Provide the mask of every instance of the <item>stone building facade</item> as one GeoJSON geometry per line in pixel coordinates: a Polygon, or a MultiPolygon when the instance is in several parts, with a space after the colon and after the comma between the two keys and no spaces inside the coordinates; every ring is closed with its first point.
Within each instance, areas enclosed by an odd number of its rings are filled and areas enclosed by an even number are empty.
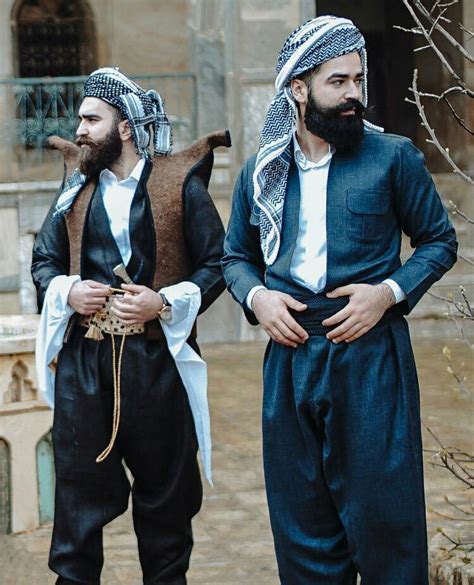
{"type": "MultiPolygon", "coordinates": [[[[232,185],[241,163],[257,148],[259,133],[267,107],[273,95],[276,56],[286,35],[301,22],[318,14],[331,13],[349,16],[360,26],[368,41],[371,103],[376,104],[371,118],[391,131],[408,135],[425,151],[430,169],[438,173],[439,183],[450,198],[460,202],[465,195],[435,149],[427,145],[414,107],[404,102],[414,67],[418,67],[425,91],[436,89],[448,75],[429,51],[412,52],[416,38],[393,28],[395,24],[412,26],[402,0],[175,0],[138,0],[132,4],[127,0],[0,0],[0,129],[4,129],[0,154],[0,313],[30,313],[36,310],[28,268],[31,247],[61,174],[61,162],[49,153],[29,142],[28,127],[35,124],[36,109],[21,128],[18,123],[18,101],[12,81],[24,75],[45,74],[45,62],[51,69],[53,80],[62,75],[83,76],[96,66],[119,65],[126,74],[141,76],[141,82],[158,88],[164,95],[177,128],[177,147],[203,133],[225,127],[231,128],[234,148],[218,154],[211,192],[225,223],[229,214],[232,185]],[[21,133],[23,146],[14,142],[21,133]]],[[[245,324],[238,310],[227,296],[220,300],[217,309],[204,318],[201,333],[203,340],[226,340],[247,339],[255,334],[245,324]]],[[[466,169],[473,165],[474,145],[454,124],[444,124],[446,112],[434,103],[434,122],[441,141],[451,145],[453,157],[466,169]]],[[[458,21],[468,28],[474,28],[474,7],[472,2],[461,0],[453,7],[452,33],[460,40],[468,35],[458,27],[458,21]]],[[[468,82],[474,81],[474,64],[462,64],[451,48],[448,53],[468,82]]],[[[42,97],[36,89],[28,99],[38,101],[47,109],[44,87],[42,97]]],[[[460,112],[469,126],[474,126],[473,108],[460,112]]],[[[61,118],[58,124],[69,123],[73,132],[75,120],[61,118]]],[[[60,89],[56,97],[64,100],[71,95],[60,89]]],[[[77,102],[77,90],[71,90],[77,102]]],[[[68,89],[75,84],[64,82],[68,89]]]]}
{"type": "MultiPolygon", "coordinates": [[[[34,240],[59,183],[61,162],[37,144],[38,125],[44,133],[67,127],[74,131],[74,112],[80,93],[81,78],[97,66],[118,65],[127,74],[141,77],[139,82],[157,88],[164,96],[176,127],[177,147],[204,133],[226,127],[232,131],[233,149],[217,152],[211,192],[224,223],[228,221],[233,181],[246,158],[257,149],[259,131],[273,93],[275,59],[287,34],[300,23],[318,14],[332,13],[350,17],[360,26],[368,41],[371,102],[376,104],[372,119],[392,131],[408,135],[423,149],[441,190],[458,203],[469,197],[447,170],[436,151],[425,144],[425,137],[413,108],[403,102],[415,66],[422,72],[425,91],[436,90],[447,75],[428,51],[412,53],[414,38],[393,28],[393,24],[412,26],[400,0],[172,0],[0,0],[0,223],[0,314],[35,314],[37,310],[34,289],[28,272],[34,240]],[[49,115],[54,109],[63,108],[63,114],[49,115]]],[[[51,458],[48,435],[52,412],[38,399],[33,364],[33,333],[30,327],[21,343],[12,338],[7,317],[0,329],[0,532],[29,529],[50,517],[51,458]]],[[[200,341],[239,341],[257,339],[262,332],[249,327],[237,306],[226,293],[200,321],[200,341]]],[[[443,124],[444,111],[434,111],[438,134],[442,141],[455,145],[453,154],[464,169],[472,168],[474,146],[450,124],[443,124]]],[[[460,0],[456,6],[453,35],[462,36],[455,20],[474,30],[474,2],[460,0]]],[[[467,82],[474,84],[474,64],[462,65],[454,53],[452,57],[467,82]]],[[[474,128],[474,110],[462,112],[467,125],[474,128]]]]}

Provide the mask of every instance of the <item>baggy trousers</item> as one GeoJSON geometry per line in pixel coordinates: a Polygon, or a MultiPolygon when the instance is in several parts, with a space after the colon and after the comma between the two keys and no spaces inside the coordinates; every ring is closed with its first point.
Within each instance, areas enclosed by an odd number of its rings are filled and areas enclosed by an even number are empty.
{"type": "Polygon", "coordinates": [[[295,350],[270,341],[264,360],[263,441],[266,488],[281,585],[354,585],[359,573],[362,585],[428,585],[427,551],[418,383],[406,321],[399,315],[373,329],[355,342],[334,344],[323,335],[313,335],[295,350]]]}
{"type": "MultiPolygon", "coordinates": [[[[104,462],[96,463],[95,459],[108,443],[112,432],[113,398],[112,342],[109,334],[100,342],[84,338],[85,328],[77,326],[70,341],[63,347],[58,360],[53,431],[56,477],[55,515],[49,567],[59,575],[57,584],[99,585],[103,561],[102,528],[127,509],[131,485],[124,470],[123,459],[133,476],[132,498],[134,526],[137,538],[144,585],[184,585],[193,543],[190,519],[199,511],[202,500],[202,487],[196,456],[197,444],[193,420],[186,393],[171,355],[163,341],[147,341],[143,335],[127,336],[125,343],[121,371],[121,416],[118,436],[113,450],[104,462]]],[[[118,355],[119,337],[115,340],[118,355]]]]}

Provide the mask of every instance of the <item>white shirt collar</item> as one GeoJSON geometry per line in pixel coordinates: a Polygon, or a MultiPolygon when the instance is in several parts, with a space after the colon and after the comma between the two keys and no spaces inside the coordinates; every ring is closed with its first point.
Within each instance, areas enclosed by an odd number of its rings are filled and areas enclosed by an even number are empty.
{"type": "Polygon", "coordinates": [[[332,157],[334,151],[331,146],[328,147],[328,151],[326,155],[316,163],[308,159],[301,149],[296,136],[296,130],[293,135],[294,155],[295,160],[298,166],[302,171],[306,171],[312,169],[323,167],[328,164],[332,157]]]}
{"type": "Polygon", "coordinates": [[[100,174],[100,180],[110,182],[121,184],[131,181],[138,183],[140,179],[142,173],[146,162],[145,158],[140,158],[128,177],[118,182],[116,175],[108,169],[104,169],[100,174]]]}

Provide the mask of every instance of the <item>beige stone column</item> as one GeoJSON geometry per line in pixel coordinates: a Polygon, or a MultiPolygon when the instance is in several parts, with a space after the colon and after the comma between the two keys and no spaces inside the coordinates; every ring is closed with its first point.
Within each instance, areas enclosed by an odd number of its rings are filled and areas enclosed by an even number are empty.
{"type": "MultiPolygon", "coordinates": [[[[269,104],[274,94],[275,66],[278,54],[284,41],[290,32],[300,24],[315,15],[315,4],[313,0],[225,0],[224,26],[225,38],[225,55],[227,120],[233,136],[232,163],[232,175],[236,176],[245,160],[257,150],[260,133],[269,104]]],[[[238,339],[242,341],[265,338],[260,329],[248,325],[240,308],[236,315],[238,339]]]]}

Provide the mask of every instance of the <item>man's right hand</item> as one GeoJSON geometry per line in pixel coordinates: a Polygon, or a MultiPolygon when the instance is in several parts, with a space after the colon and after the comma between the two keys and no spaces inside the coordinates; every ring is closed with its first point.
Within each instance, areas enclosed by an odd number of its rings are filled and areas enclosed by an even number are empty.
{"type": "Polygon", "coordinates": [[[92,280],[76,281],[70,290],[68,298],[68,304],[78,313],[82,315],[90,315],[102,308],[111,292],[109,286],[92,280]]]}
{"type": "Polygon", "coordinates": [[[295,348],[300,344],[304,343],[308,338],[308,334],[295,320],[290,313],[288,309],[292,309],[298,311],[304,311],[308,306],[296,300],[288,294],[277,291],[265,289],[260,289],[254,295],[252,301],[252,309],[257,319],[271,339],[281,344],[295,348]]]}

